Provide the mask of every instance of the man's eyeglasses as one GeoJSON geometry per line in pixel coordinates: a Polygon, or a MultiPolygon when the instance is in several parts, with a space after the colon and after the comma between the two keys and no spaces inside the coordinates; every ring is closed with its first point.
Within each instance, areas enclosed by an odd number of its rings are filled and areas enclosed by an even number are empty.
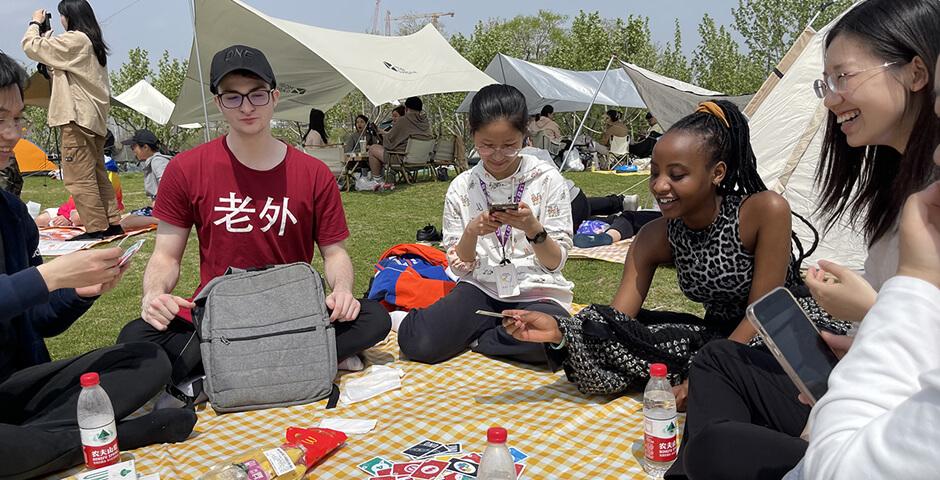
{"type": "Polygon", "coordinates": [[[477,150],[481,157],[492,157],[496,156],[498,158],[511,158],[517,156],[521,150],[521,148],[515,146],[498,148],[488,147],[482,146],[484,147],[477,147],[477,150]]]}
{"type": "Polygon", "coordinates": [[[229,109],[236,109],[242,106],[244,99],[247,98],[250,104],[256,107],[266,106],[271,101],[272,90],[256,90],[245,94],[234,92],[228,92],[217,95],[222,106],[229,109]]]}
{"type": "Polygon", "coordinates": [[[896,61],[894,62],[888,62],[881,65],[852,72],[842,73],[834,76],[830,75],[826,76],[822,79],[815,80],[813,85],[814,91],[818,98],[823,99],[831,92],[840,94],[848,91],[848,83],[849,79],[862,73],[874,70],[882,69],[901,63],[896,61]]]}

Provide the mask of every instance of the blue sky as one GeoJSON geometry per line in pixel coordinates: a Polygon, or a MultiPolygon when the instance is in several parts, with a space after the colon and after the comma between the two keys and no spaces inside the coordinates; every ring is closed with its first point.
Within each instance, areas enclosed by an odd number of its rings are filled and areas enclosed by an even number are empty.
{"type": "MultiPolygon", "coordinates": [[[[462,32],[469,35],[478,21],[496,17],[507,18],[522,14],[533,14],[540,8],[572,16],[577,15],[579,9],[590,11],[596,10],[606,17],[625,17],[630,14],[648,15],[654,40],[663,44],[672,40],[674,19],[679,18],[685,50],[689,53],[698,43],[697,25],[706,11],[718,22],[729,26],[732,22],[731,9],[737,6],[737,0],[584,0],[576,2],[557,0],[463,0],[382,0],[380,29],[384,31],[385,10],[390,10],[393,16],[409,13],[440,12],[454,12],[456,16],[442,18],[446,33],[462,32]]],[[[165,49],[176,57],[188,57],[192,36],[188,0],[90,0],[103,29],[105,39],[113,51],[108,67],[116,69],[126,60],[128,50],[139,46],[149,51],[153,60],[165,49]]],[[[341,30],[364,32],[370,29],[375,0],[245,0],[249,5],[270,15],[312,25],[341,30]]],[[[0,21],[0,49],[22,61],[26,60],[20,46],[20,40],[33,11],[39,8],[55,9],[58,0],[0,0],[4,5],[0,21]]],[[[59,31],[58,15],[53,13],[53,26],[59,31]]]]}

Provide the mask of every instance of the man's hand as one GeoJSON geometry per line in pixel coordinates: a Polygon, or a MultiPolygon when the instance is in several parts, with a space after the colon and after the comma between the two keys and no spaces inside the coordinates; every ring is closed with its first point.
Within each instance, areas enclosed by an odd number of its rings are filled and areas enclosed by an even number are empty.
{"type": "Polygon", "coordinates": [[[332,291],[326,298],[326,305],[331,311],[330,322],[338,321],[343,322],[355,320],[358,316],[360,311],[360,303],[350,292],[340,291],[332,291]]]}
{"type": "Polygon", "coordinates": [[[119,260],[123,252],[120,248],[83,250],[58,257],[37,267],[50,292],[63,288],[78,288],[106,284],[116,280],[122,273],[118,266],[119,260]]]}
{"type": "Polygon", "coordinates": [[[550,343],[559,344],[562,340],[563,336],[554,317],[545,313],[525,310],[506,310],[500,313],[506,316],[503,320],[503,326],[509,334],[518,340],[528,342],[550,343]]]}
{"type": "Polygon", "coordinates": [[[922,279],[931,283],[940,288],[940,182],[935,182],[924,190],[909,197],[902,211],[899,232],[899,263],[898,274],[922,279]]]}
{"type": "Polygon", "coordinates": [[[875,302],[877,293],[865,279],[851,270],[833,262],[819,260],[819,269],[811,267],[807,273],[806,282],[814,299],[828,313],[838,319],[856,322],[861,321],[875,302]],[[838,278],[838,283],[825,279],[826,271],[838,278]]]}
{"type": "Polygon", "coordinates": [[[158,331],[162,331],[166,330],[171,321],[176,317],[181,308],[193,308],[195,304],[183,298],[169,294],[161,294],[151,297],[144,297],[142,304],[141,318],[158,331]]]}
{"type": "Polygon", "coordinates": [[[689,380],[687,379],[680,384],[673,387],[673,393],[676,399],[676,407],[678,412],[685,412],[687,405],[687,400],[689,389],[689,380]]]}

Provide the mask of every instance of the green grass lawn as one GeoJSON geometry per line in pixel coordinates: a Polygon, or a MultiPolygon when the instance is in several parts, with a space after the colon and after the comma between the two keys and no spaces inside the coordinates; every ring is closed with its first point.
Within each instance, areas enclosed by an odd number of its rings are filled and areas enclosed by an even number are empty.
{"type": "MultiPolygon", "coordinates": [[[[430,222],[440,228],[443,200],[448,183],[426,181],[413,186],[400,186],[393,191],[384,193],[344,192],[342,196],[351,233],[348,248],[356,273],[356,292],[363,293],[373,272],[373,264],[388,247],[400,243],[415,242],[415,231],[430,222]]],[[[121,327],[127,322],[139,316],[142,278],[146,262],[153,249],[153,232],[142,235],[148,239],[118,287],[97,301],[93,308],[62,335],[46,340],[54,359],[65,358],[113,343],[121,327]]],[[[564,275],[575,284],[574,300],[578,303],[610,303],[619,282],[623,266],[607,262],[574,259],[567,262],[564,275]]],[[[622,191],[634,185],[633,192],[640,193],[643,205],[651,204],[643,177],[606,175],[583,172],[565,174],[590,196],[601,196],[622,191]]],[[[690,302],[678,291],[674,269],[661,267],[657,274],[645,306],[649,308],[664,309],[702,313],[699,305],[690,302]]],[[[26,178],[22,200],[40,202],[44,208],[53,207],[66,200],[68,195],[60,181],[42,177],[26,178]]],[[[176,294],[188,297],[198,284],[198,246],[193,233],[185,253],[181,275],[176,294]]],[[[142,174],[122,175],[124,203],[128,210],[146,206],[142,174]]],[[[313,264],[322,271],[322,264],[317,257],[313,264]]]]}

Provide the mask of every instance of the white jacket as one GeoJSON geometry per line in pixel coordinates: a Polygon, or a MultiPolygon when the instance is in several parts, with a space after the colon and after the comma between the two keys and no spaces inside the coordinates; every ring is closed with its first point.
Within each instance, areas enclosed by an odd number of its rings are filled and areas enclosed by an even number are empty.
{"type": "Polygon", "coordinates": [[[940,479],[940,385],[940,289],[930,283],[910,277],[894,277],[886,282],[879,291],[877,302],[864,319],[850,351],[838,364],[829,379],[829,390],[814,407],[810,415],[811,432],[809,446],[802,464],[786,478],[819,479],[940,479]]]}
{"type": "Polygon", "coordinates": [[[518,170],[505,180],[497,180],[485,170],[482,161],[470,170],[462,173],[452,182],[445,197],[442,244],[448,252],[448,260],[459,281],[473,284],[492,298],[508,302],[525,302],[548,299],[568,308],[572,300],[573,284],[564,278],[561,273],[572,245],[572,220],[569,194],[564,179],[555,167],[532,156],[523,154],[518,170]],[[502,260],[502,249],[495,233],[478,238],[476,249],[477,261],[471,266],[459,261],[454,250],[470,221],[488,209],[488,203],[480,184],[480,178],[486,183],[489,197],[492,203],[511,203],[520,183],[526,182],[521,201],[529,205],[549,236],[560,246],[562,262],[552,271],[540,264],[524,233],[512,228],[511,239],[506,248],[509,259],[516,268],[521,295],[500,299],[493,270],[502,260]]]}

